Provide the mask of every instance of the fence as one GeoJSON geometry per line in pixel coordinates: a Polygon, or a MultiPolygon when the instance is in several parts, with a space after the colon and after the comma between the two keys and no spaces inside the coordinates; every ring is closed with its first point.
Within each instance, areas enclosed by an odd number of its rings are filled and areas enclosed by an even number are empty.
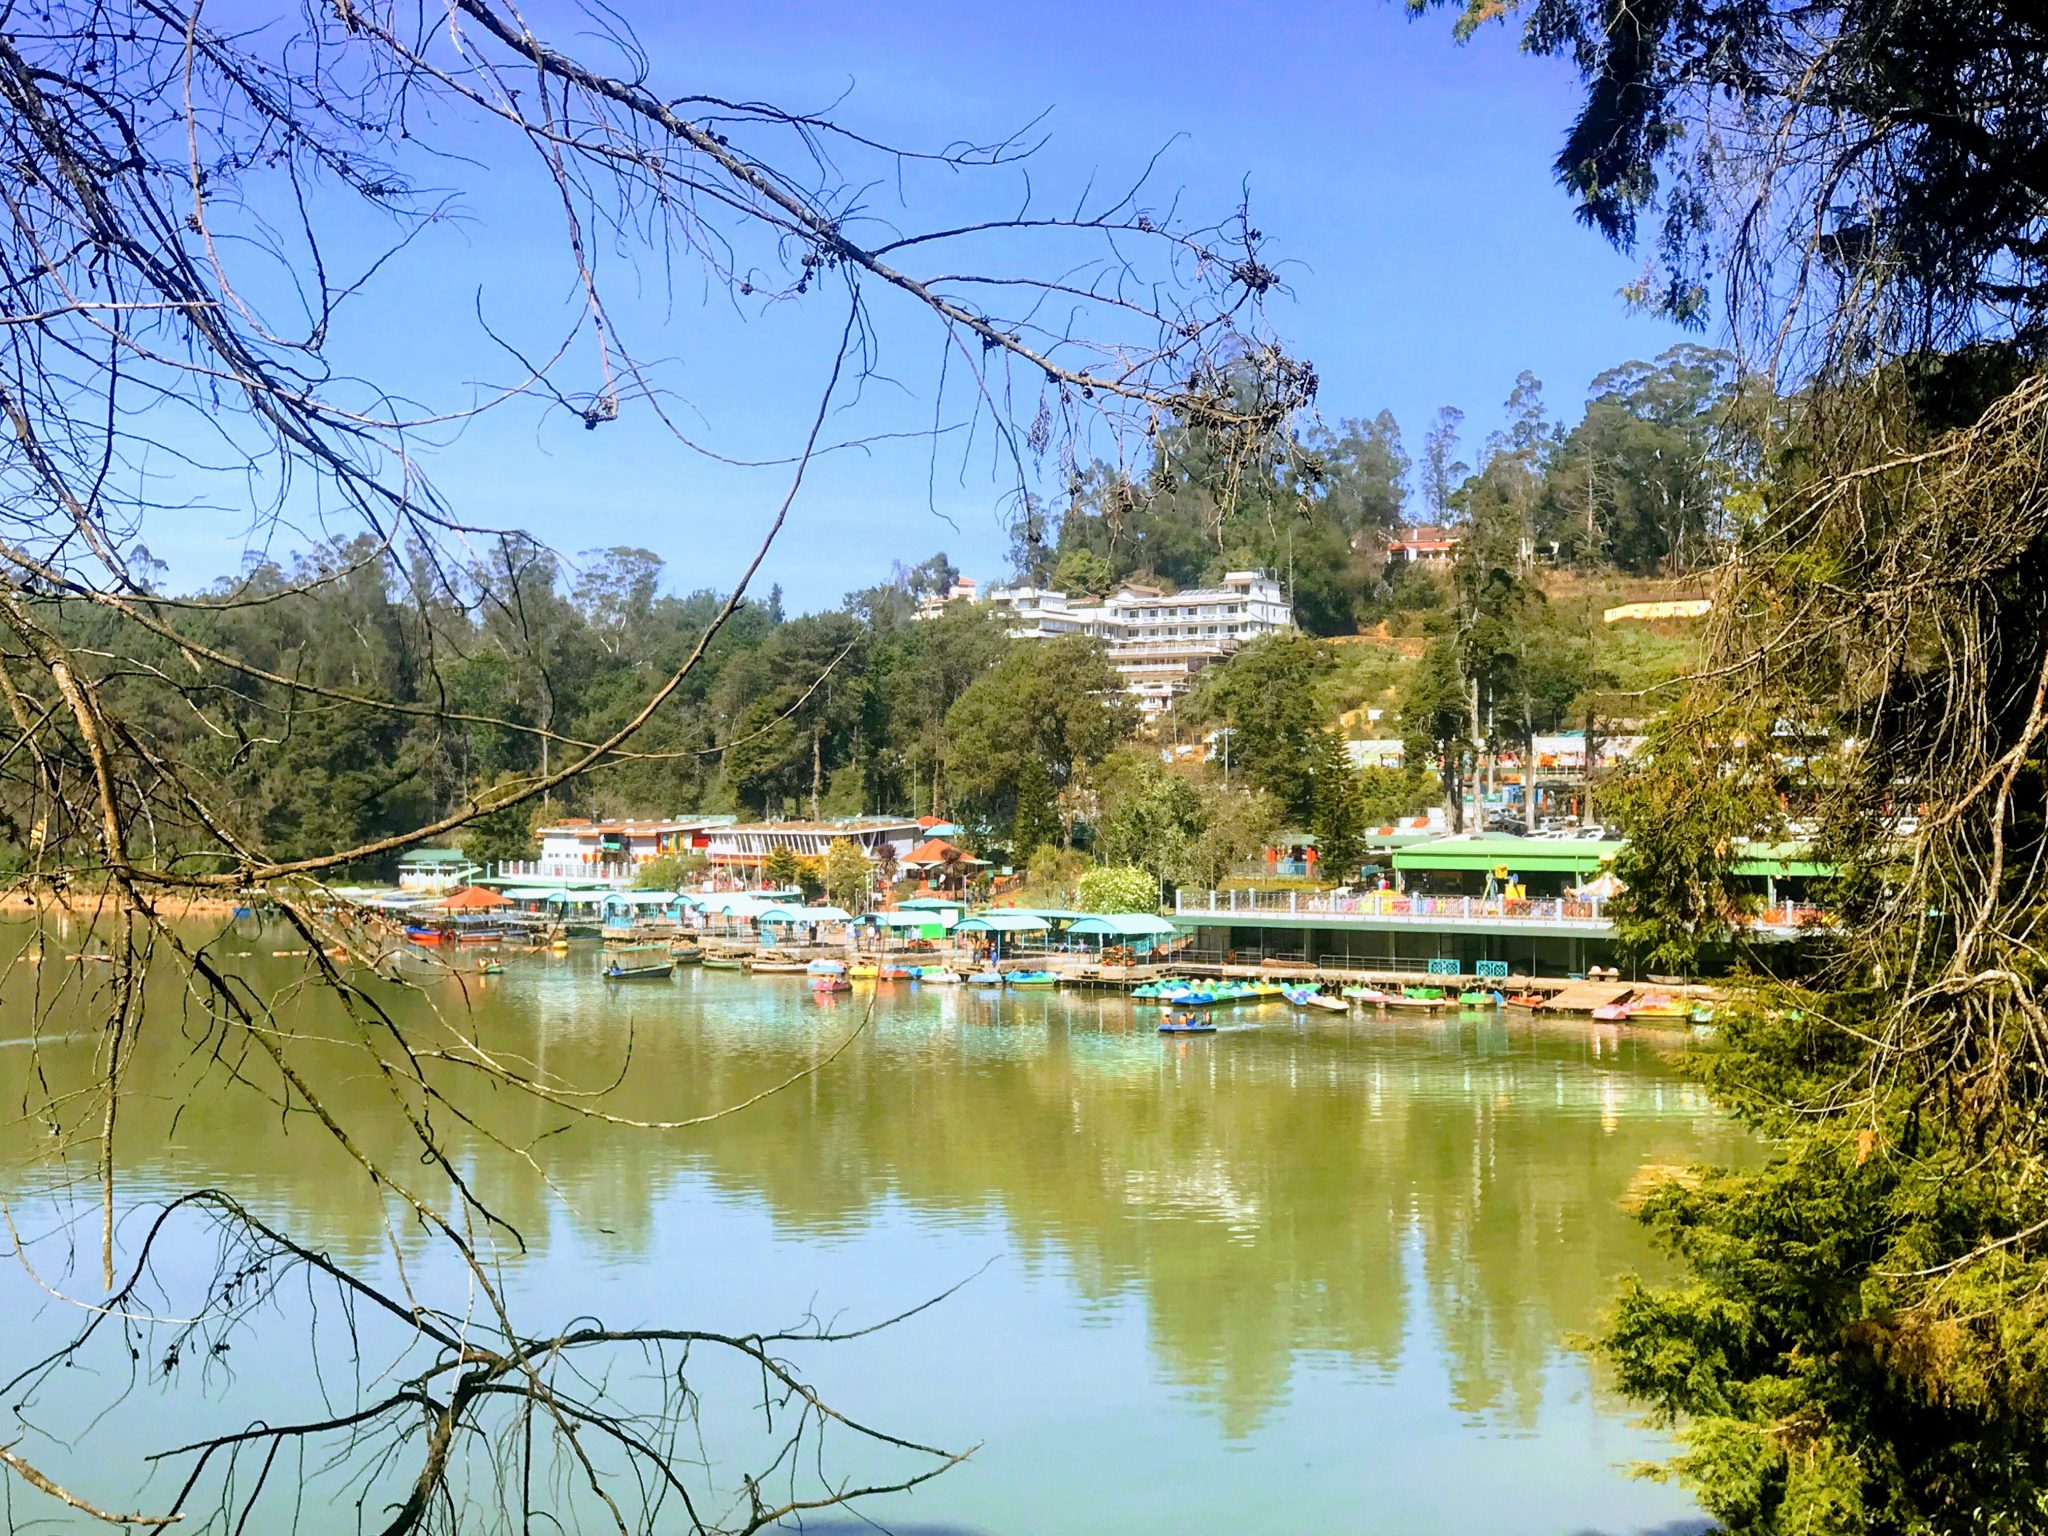
{"type": "MultiPolygon", "coordinates": [[[[1484,921],[1585,929],[1588,933],[1605,934],[1613,924],[1605,901],[1598,899],[1556,898],[1511,900],[1503,897],[1425,896],[1378,890],[1350,896],[1304,891],[1211,890],[1204,901],[1202,893],[1175,892],[1175,916],[1198,921],[1203,915],[1271,915],[1277,918],[1350,916],[1429,927],[1449,921],[1484,921]]],[[[1791,932],[1824,926],[1830,919],[1819,909],[1786,901],[1751,914],[1749,927],[1770,932],[1791,932]]]]}
{"type": "Polygon", "coordinates": [[[1319,916],[1352,916],[1411,922],[1423,926],[1450,920],[1504,920],[1546,925],[1571,925],[1604,932],[1611,924],[1601,901],[1566,898],[1509,900],[1505,898],[1413,896],[1383,891],[1343,897],[1318,892],[1233,890],[1207,893],[1206,902],[1198,892],[1191,902],[1186,891],[1176,893],[1176,916],[1271,914],[1276,917],[1319,916]]]}

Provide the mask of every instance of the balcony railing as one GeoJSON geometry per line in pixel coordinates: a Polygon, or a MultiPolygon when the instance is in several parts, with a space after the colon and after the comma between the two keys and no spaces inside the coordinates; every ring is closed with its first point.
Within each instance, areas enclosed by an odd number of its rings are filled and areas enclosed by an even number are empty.
{"type": "Polygon", "coordinates": [[[495,873],[499,878],[530,881],[535,884],[564,883],[589,884],[606,884],[623,887],[633,885],[637,866],[631,861],[585,862],[579,857],[503,861],[495,866],[495,873]]]}

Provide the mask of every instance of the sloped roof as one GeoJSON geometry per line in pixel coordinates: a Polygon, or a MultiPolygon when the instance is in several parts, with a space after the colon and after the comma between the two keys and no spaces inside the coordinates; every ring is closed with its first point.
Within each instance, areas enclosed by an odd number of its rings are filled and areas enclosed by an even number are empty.
{"type": "Polygon", "coordinates": [[[470,863],[469,856],[459,849],[443,847],[415,847],[399,855],[397,862],[401,865],[411,864],[420,865],[460,865],[470,863]]]}
{"type": "Polygon", "coordinates": [[[955,927],[955,932],[986,932],[1001,933],[1045,931],[1051,926],[1044,918],[1017,911],[991,911],[964,918],[955,927]]]}
{"type": "Polygon", "coordinates": [[[437,904],[445,911],[472,911],[493,909],[509,904],[508,898],[483,887],[467,886],[451,894],[437,904]]]}

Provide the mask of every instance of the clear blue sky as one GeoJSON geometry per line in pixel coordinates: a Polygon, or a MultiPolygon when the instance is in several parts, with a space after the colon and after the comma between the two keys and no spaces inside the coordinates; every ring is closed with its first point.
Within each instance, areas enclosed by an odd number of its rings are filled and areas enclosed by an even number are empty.
{"type": "MultiPolygon", "coordinates": [[[[1444,15],[1413,24],[1398,5],[1052,4],[1019,8],[765,2],[742,8],[696,8],[637,23],[656,86],[819,108],[844,94],[837,119],[881,139],[923,146],[997,135],[1046,110],[1050,141],[1029,172],[1046,203],[1069,203],[1085,183],[1127,182],[1164,145],[1151,201],[1222,216],[1246,190],[1294,291],[1271,315],[1291,350],[1318,365],[1326,419],[1394,411],[1413,455],[1438,405],[1466,410],[1468,450],[1492,427],[1518,370],[1537,374],[1555,413],[1573,418],[1595,373],[1681,339],[1665,323],[1626,314],[1616,292],[1637,268],[1576,223],[1548,168],[1577,98],[1567,69],[1520,55],[1500,28],[1460,48],[1444,15]]],[[[467,517],[530,530],[566,551],[620,543],[650,547],[667,561],[671,588],[728,587],[783,488],[777,472],[731,470],[683,450],[641,411],[597,432],[516,410],[472,426],[425,458],[430,474],[467,517]]],[[[463,384],[513,372],[478,335],[477,309],[531,345],[574,310],[545,185],[525,163],[516,175],[462,176],[465,218],[434,234],[374,296],[384,308],[348,358],[368,376],[405,378],[416,397],[442,404],[463,384]]],[[[999,500],[1007,487],[983,433],[967,454],[963,437],[836,455],[817,464],[762,578],[782,584],[792,609],[821,606],[941,547],[976,577],[999,575],[1007,539],[999,500]]],[[[695,434],[736,456],[786,454],[802,433],[839,314],[828,306],[743,315],[684,265],[673,292],[607,254],[605,267],[631,343],[663,365],[670,405],[695,434]]],[[[835,432],[912,431],[931,424],[938,332],[906,302],[877,300],[890,384],[872,386],[835,432]]],[[[181,584],[234,569],[244,533],[228,519],[194,517],[150,532],[181,584]]],[[[1009,172],[963,204],[955,187],[912,177],[907,209],[877,188],[876,204],[906,225],[927,225],[1019,195],[1009,172]]],[[[535,29],[572,42],[573,17],[545,2],[526,8],[535,29]]],[[[462,143],[494,172],[519,151],[481,138],[462,143]]]]}

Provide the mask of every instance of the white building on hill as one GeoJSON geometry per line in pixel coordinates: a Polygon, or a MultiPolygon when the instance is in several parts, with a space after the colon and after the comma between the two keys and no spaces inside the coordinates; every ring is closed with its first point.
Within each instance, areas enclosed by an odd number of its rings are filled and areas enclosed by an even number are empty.
{"type": "Polygon", "coordinates": [[[1019,638],[1046,639],[1078,632],[1103,641],[1110,663],[1149,718],[1188,689],[1194,675],[1211,662],[1227,657],[1250,640],[1293,628],[1292,609],[1277,581],[1261,571],[1228,572],[1220,587],[1166,593],[1156,588],[1128,583],[1099,602],[1070,600],[1063,592],[1028,586],[992,586],[987,597],[1007,617],[1011,634],[1019,638]]]}

